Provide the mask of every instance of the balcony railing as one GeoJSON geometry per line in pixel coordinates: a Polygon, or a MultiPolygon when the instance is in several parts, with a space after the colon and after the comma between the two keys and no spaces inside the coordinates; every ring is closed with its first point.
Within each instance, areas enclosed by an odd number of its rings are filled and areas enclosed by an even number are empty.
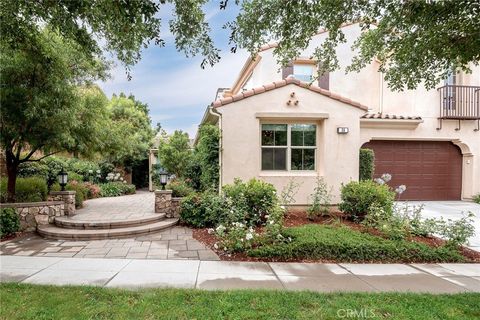
{"type": "Polygon", "coordinates": [[[437,89],[440,94],[440,119],[469,120],[476,120],[480,119],[480,86],[450,85],[446,85],[437,89]]]}

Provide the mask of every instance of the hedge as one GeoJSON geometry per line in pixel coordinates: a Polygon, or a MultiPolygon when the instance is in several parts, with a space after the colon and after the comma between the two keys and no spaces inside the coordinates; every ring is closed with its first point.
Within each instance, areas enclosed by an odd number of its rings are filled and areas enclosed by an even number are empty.
{"type": "Polygon", "coordinates": [[[375,159],[374,151],[370,149],[362,149],[364,148],[360,149],[359,158],[359,180],[362,181],[369,180],[373,179],[373,176],[375,167],[374,163],[375,159]]]}

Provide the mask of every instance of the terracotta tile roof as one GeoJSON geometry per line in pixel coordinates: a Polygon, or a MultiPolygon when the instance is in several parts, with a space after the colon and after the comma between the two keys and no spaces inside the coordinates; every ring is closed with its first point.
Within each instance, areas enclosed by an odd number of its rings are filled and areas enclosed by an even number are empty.
{"type": "Polygon", "coordinates": [[[296,85],[298,86],[323,95],[335,100],[337,100],[357,108],[367,111],[368,107],[345,97],[338,95],[327,90],[321,88],[312,84],[312,85],[305,82],[302,82],[292,77],[288,78],[280,81],[278,81],[248,90],[242,92],[229,97],[222,98],[215,101],[210,105],[215,108],[250,97],[259,94],[292,84],[296,85]]]}
{"type": "Polygon", "coordinates": [[[404,116],[385,114],[381,113],[369,114],[367,113],[360,118],[365,119],[381,119],[400,120],[421,120],[423,119],[419,116],[404,116]]]}

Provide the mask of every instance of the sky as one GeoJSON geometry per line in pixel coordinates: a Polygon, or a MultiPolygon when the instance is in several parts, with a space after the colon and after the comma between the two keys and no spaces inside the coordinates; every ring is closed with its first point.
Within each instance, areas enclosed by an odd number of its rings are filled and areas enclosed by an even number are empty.
{"type": "Polygon", "coordinates": [[[240,71],[248,55],[245,51],[238,51],[234,54],[230,52],[230,47],[228,43],[229,31],[222,28],[225,23],[234,19],[239,9],[233,3],[228,5],[225,11],[219,9],[219,2],[208,3],[204,8],[204,12],[212,30],[211,35],[216,45],[221,51],[221,60],[213,67],[207,66],[202,70],[200,66],[203,57],[186,58],[184,54],[176,50],[173,37],[168,28],[168,22],[171,18],[171,6],[167,5],[162,6],[159,16],[162,22],[161,38],[165,40],[166,44],[163,48],[152,45],[142,52],[142,60],[131,68],[132,80],[128,80],[124,66],[117,62],[115,66],[111,71],[111,79],[98,83],[108,97],[115,93],[133,94],[135,98],[149,105],[153,127],[158,123],[170,134],[175,130],[181,130],[189,133],[190,137],[193,138],[207,106],[214,100],[217,88],[222,87],[230,87],[240,71]]]}

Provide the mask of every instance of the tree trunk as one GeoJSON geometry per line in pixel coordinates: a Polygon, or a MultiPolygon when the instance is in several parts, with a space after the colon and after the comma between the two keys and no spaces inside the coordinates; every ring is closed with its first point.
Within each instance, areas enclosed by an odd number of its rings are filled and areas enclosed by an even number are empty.
{"type": "Polygon", "coordinates": [[[18,162],[12,152],[7,151],[6,154],[6,162],[8,179],[7,184],[7,197],[6,201],[10,203],[15,201],[15,192],[16,182],[18,170],[18,162]]]}

